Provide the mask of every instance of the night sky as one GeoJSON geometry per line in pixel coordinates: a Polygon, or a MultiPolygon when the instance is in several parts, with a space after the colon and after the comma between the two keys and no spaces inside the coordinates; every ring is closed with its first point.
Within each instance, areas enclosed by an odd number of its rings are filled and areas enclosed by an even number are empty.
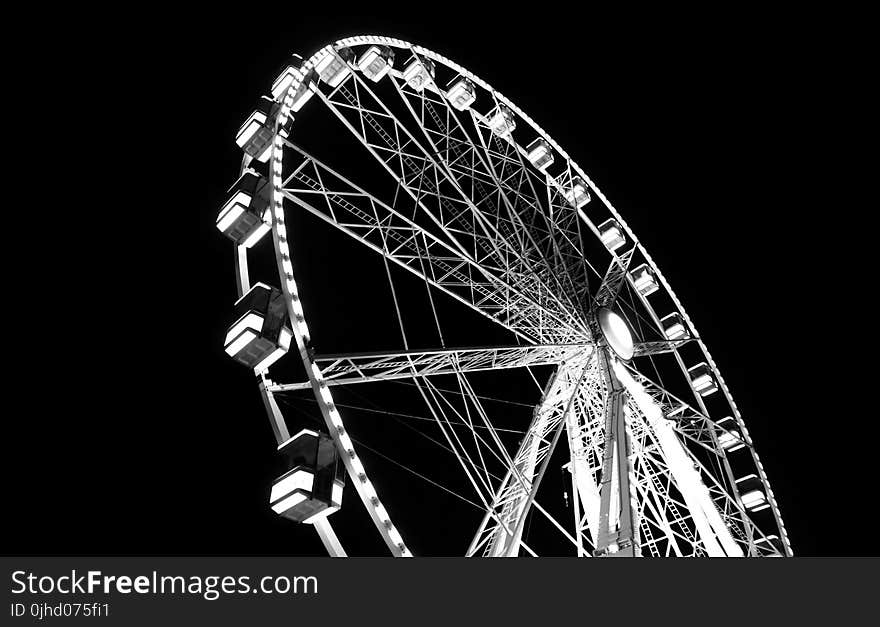
{"type": "MultiPolygon", "coordinates": [[[[16,284],[19,323],[12,332],[26,357],[4,415],[6,552],[33,554],[323,554],[315,533],[275,516],[266,501],[277,468],[272,436],[252,374],[225,356],[222,345],[235,297],[232,246],[213,225],[241,161],[234,133],[293,51],[305,55],[342,36],[378,33],[422,44],[464,65],[513,100],[557,140],[592,178],[628,222],[673,286],[720,367],[752,434],[798,555],[877,555],[877,540],[868,538],[874,495],[863,477],[871,473],[876,414],[858,390],[861,367],[850,360],[851,344],[868,334],[860,310],[871,302],[860,286],[842,282],[864,263],[854,243],[859,226],[847,218],[862,208],[851,184],[861,173],[847,165],[827,122],[842,119],[832,81],[848,79],[825,63],[824,44],[794,17],[748,20],[727,15],[633,15],[610,20],[589,13],[542,18],[509,13],[502,19],[398,15],[366,17],[331,15],[277,18],[271,10],[248,23],[246,40],[238,34],[244,19],[169,19],[141,33],[135,17],[102,38],[76,40],[84,61],[67,68],[58,91],[40,98],[57,127],[37,179],[63,188],[63,197],[28,186],[52,215],[50,232],[29,238],[27,280],[16,284]]],[[[386,286],[363,252],[322,225],[302,220],[296,269],[314,306],[305,303],[317,343],[340,350],[378,348],[364,304],[374,299],[394,321],[386,286]]],[[[463,552],[480,515],[366,453],[364,460],[415,553],[463,552]]],[[[433,478],[460,472],[453,458],[430,452],[416,439],[384,433],[382,419],[364,417],[358,428],[365,443],[417,462],[433,478]]],[[[380,554],[381,547],[352,491],[345,492],[349,508],[339,535],[352,553],[380,554]]]]}

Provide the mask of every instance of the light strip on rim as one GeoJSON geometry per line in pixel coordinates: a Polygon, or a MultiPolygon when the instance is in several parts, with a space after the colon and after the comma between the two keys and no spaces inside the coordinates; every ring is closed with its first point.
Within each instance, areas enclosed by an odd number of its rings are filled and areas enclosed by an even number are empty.
{"type": "MultiPolygon", "coordinates": [[[[277,249],[280,257],[279,264],[291,316],[294,334],[301,356],[308,367],[309,377],[319,392],[317,400],[330,427],[330,431],[348,471],[362,500],[374,519],[382,523],[376,525],[394,554],[403,557],[411,557],[412,555],[365,475],[354,470],[362,470],[363,466],[346,431],[320,368],[315,363],[306,348],[311,338],[294,278],[289,244],[286,232],[283,205],[282,180],[283,139],[276,133],[272,146],[271,160],[272,194],[271,211],[277,249]]],[[[293,101],[294,94],[300,85],[301,79],[295,79],[288,88],[278,115],[276,128],[286,124],[293,101]]],[[[308,74],[316,55],[302,65],[302,75],[308,74]]],[[[318,54],[322,57],[330,52],[332,48],[328,46],[318,54]]]]}

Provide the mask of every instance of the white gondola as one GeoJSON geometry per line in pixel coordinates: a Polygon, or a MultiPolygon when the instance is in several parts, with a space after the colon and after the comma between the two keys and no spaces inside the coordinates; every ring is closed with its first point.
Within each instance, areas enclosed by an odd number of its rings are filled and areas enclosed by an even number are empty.
{"type": "Polygon", "coordinates": [[[762,551],[771,551],[773,552],[765,555],[768,557],[780,557],[785,555],[785,548],[778,535],[772,534],[756,540],[755,541],[756,548],[762,551]]]}
{"type": "Polygon", "coordinates": [[[676,311],[661,318],[660,322],[665,336],[668,340],[672,341],[689,337],[689,334],[680,315],[676,311]]]}
{"type": "Polygon", "coordinates": [[[744,448],[746,446],[744,442],[738,425],[735,419],[731,416],[727,416],[718,421],[716,425],[721,431],[718,436],[718,444],[726,452],[734,452],[744,448]]]}
{"type": "Polygon", "coordinates": [[[659,287],[652,270],[648,264],[641,264],[629,273],[634,287],[643,297],[647,297],[657,291],[659,287]]]}
{"type": "Polygon", "coordinates": [[[236,361],[257,371],[265,370],[289,351],[293,334],[287,323],[286,307],[281,292],[262,283],[257,283],[235,303],[235,310],[238,317],[227,332],[224,344],[225,352],[236,361]]]}
{"type": "Polygon", "coordinates": [[[500,104],[492,113],[489,118],[488,124],[492,131],[494,133],[500,137],[505,137],[515,130],[516,126],[516,120],[514,115],[510,109],[500,104]]]}
{"type": "Polygon", "coordinates": [[[463,111],[469,108],[476,100],[476,91],[472,82],[464,77],[459,77],[451,83],[446,93],[446,97],[455,110],[463,111]]]}
{"type": "Polygon", "coordinates": [[[291,61],[276,79],[273,84],[271,92],[274,99],[279,102],[283,99],[291,85],[295,82],[299,84],[294,93],[291,110],[297,113],[313,95],[314,93],[309,87],[310,77],[314,75],[312,71],[305,75],[302,71],[302,67],[303,59],[298,55],[294,54],[291,61]]]}
{"type": "Polygon", "coordinates": [[[598,226],[599,235],[602,242],[608,249],[613,252],[625,244],[626,240],[625,236],[619,224],[615,219],[612,218],[607,220],[598,226]]]}
{"type": "Polygon", "coordinates": [[[742,495],[743,506],[750,511],[754,512],[756,511],[760,511],[769,507],[764,492],[760,490],[753,490],[742,495]]]}
{"type": "Polygon", "coordinates": [[[340,508],[344,486],[344,468],[333,442],[329,437],[305,428],[281,445],[278,450],[286,459],[288,470],[273,483],[269,500],[271,508],[278,514],[296,522],[313,523],[316,519],[330,515],[340,508]]]}
{"type": "Polygon", "coordinates": [[[760,480],[756,474],[750,474],[736,480],[736,486],[741,496],[743,506],[750,512],[755,512],[763,510],[769,507],[769,503],[763,490],[763,486],[760,480]]]}
{"type": "Polygon", "coordinates": [[[348,49],[343,49],[338,52],[331,49],[316,63],[315,70],[322,81],[326,82],[332,89],[340,85],[350,73],[350,69],[346,60],[351,54],[348,49]]]}
{"type": "Polygon", "coordinates": [[[718,386],[710,367],[704,362],[702,362],[688,369],[689,375],[693,389],[699,394],[704,397],[717,392],[718,386]]]}
{"type": "Polygon", "coordinates": [[[590,202],[591,199],[587,185],[579,176],[574,176],[571,181],[571,184],[564,193],[564,198],[572,205],[576,208],[580,208],[590,202]]]}
{"type": "Polygon", "coordinates": [[[554,156],[550,145],[545,139],[538,137],[526,147],[527,157],[534,167],[540,171],[546,173],[547,168],[554,162],[554,156]]]}
{"type": "Polygon", "coordinates": [[[403,71],[402,76],[407,85],[414,90],[420,92],[433,80],[435,74],[434,65],[429,59],[421,59],[417,57],[413,57],[406,66],[403,71]]]}
{"type": "Polygon", "coordinates": [[[273,83],[271,90],[273,98],[277,101],[286,93],[291,84],[296,80],[302,80],[303,76],[301,69],[302,65],[302,59],[299,55],[293,54],[290,62],[278,76],[273,83]]]}
{"type": "Polygon", "coordinates": [[[267,180],[249,167],[230,189],[228,198],[221,209],[216,222],[217,228],[238,245],[250,248],[269,232],[270,228],[267,210],[271,191],[267,180]]]}
{"type": "Polygon", "coordinates": [[[356,64],[358,68],[366,77],[375,82],[381,80],[390,70],[393,66],[394,56],[393,52],[388,48],[372,45],[361,55],[356,64]]]}
{"type": "MultiPolygon", "coordinates": [[[[261,162],[266,162],[271,154],[272,141],[275,131],[275,119],[280,109],[280,105],[264,95],[255,109],[240,128],[236,135],[236,143],[245,153],[261,162]]],[[[287,137],[293,120],[293,116],[288,116],[285,125],[277,130],[282,137],[287,137]]]]}

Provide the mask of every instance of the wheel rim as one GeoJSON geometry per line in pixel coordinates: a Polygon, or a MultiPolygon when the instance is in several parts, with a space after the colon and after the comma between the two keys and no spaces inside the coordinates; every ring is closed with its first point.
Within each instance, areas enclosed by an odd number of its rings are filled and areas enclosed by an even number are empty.
{"type": "MultiPolygon", "coordinates": [[[[515,298],[521,298],[517,303],[524,309],[539,309],[546,314],[546,319],[551,320],[553,324],[544,321],[539,324],[525,324],[519,319],[509,316],[505,319],[492,315],[488,315],[515,334],[529,347],[528,351],[520,351],[518,358],[522,359],[522,355],[528,353],[527,363],[559,363],[564,362],[566,366],[557,370],[553,380],[567,379],[567,385],[571,388],[573,380],[578,379],[578,375],[572,373],[584,373],[600,367],[598,356],[594,359],[589,356],[591,352],[589,347],[594,345],[593,337],[597,337],[595,324],[591,330],[590,327],[592,318],[589,312],[600,306],[620,305],[625,304],[622,299],[622,292],[628,290],[629,295],[632,300],[631,315],[636,318],[641,316],[644,323],[654,325],[654,330],[662,332],[665,324],[661,321],[661,314],[675,314],[679,316],[679,321],[687,336],[688,350],[697,349],[697,353],[701,356],[706,365],[706,372],[710,383],[715,385],[721,394],[715,397],[723,399],[729,412],[734,429],[726,430],[717,426],[719,417],[719,411],[725,412],[715,408],[709,408],[703,395],[695,391],[692,398],[683,401],[678,395],[672,394],[663,386],[646,376],[642,371],[648,368],[638,368],[631,364],[624,364],[613,360],[613,364],[609,362],[605,367],[605,375],[594,375],[600,380],[604,377],[606,382],[610,381],[610,377],[616,380],[625,380],[631,385],[639,386],[643,389],[651,392],[649,400],[641,399],[646,403],[652,403],[660,407],[660,415],[672,414],[677,410],[682,414],[688,414],[692,416],[698,416],[701,421],[703,430],[709,426],[706,442],[711,442],[718,454],[719,460],[720,489],[728,489],[730,502],[724,501],[723,506],[719,507],[726,524],[730,525],[732,520],[738,516],[744,519],[742,529],[738,530],[744,533],[734,541],[745,547],[745,553],[758,555],[780,553],[791,555],[791,551],[786,532],[773,494],[748,432],[732,397],[715,363],[693,325],[690,319],[661,272],[622,217],[590,179],[557,143],[526,114],[501,94],[492,88],[489,84],[448,59],[429,50],[400,40],[376,36],[364,36],[343,39],[323,48],[303,63],[302,69],[304,74],[321,62],[328,55],[338,50],[351,49],[361,52],[368,47],[374,45],[387,46],[396,50],[401,57],[406,58],[404,53],[413,54],[418,58],[430,60],[439,68],[444,68],[444,72],[451,73],[468,79],[479,89],[484,97],[488,94],[490,101],[495,105],[492,111],[500,111],[504,108],[511,112],[516,120],[518,133],[512,132],[505,137],[500,137],[489,134],[480,135],[480,128],[476,129],[476,136],[507,142],[515,151],[521,155],[525,152],[525,148],[517,142],[517,137],[524,137],[526,141],[538,138],[543,139],[560,159],[557,163],[564,163],[564,172],[553,177],[547,176],[546,181],[548,188],[555,187],[557,196],[570,192],[576,178],[580,178],[584,183],[587,191],[600,202],[592,205],[600,204],[601,214],[614,222],[626,244],[621,247],[625,250],[620,254],[613,250],[611,252],[612,261],[608,265],[608,270],[601,274],[593,267],[593,272],[601,277],[600,289],[594,294],[586,289],[587,299],[577,298],[577,291],[574,297],[559,290],[563,287],[561,281],[536,272],[531,272],[535,278],[533,283],[529,283],[529,289],[523,289],[523,294],[517,294],[515,298]],[[750,457],[754,472],[767,502],[767,508],[772,516],[773,525],[767,533],[768,526],[765,522],[761,530],[751,522],[749,511],[743,503],[743,495],[737,486],[735,474],[742,474],[741,470],[736,472],[731,468],[728,458],[729,448],[725,448],[724,443],[719,441],[719,437],[723,439],[729,433],[736,433],[741,439],[750,457]],[[641,260],[653,278],[657,286],[656,291],[646,295],[637,288],[631,273],[633,269],[632,262],[636,259],[641,260]],[[763,538],[772,537],[772,531],[776,531],[780,537],[781,551],[773,547],[769,541],[762,547],[759,541],[763,538]],[[655,308],[651,303],[659,298],[653,294],[659,294],[667,298],[667,304],[671,303],[671,307],[659,312],[655,308]],[[523,124],[530,129],[523,134],[523,124]],[[636,311],[636,305],[641,306],[640,310],[636,311]],[[614,375],[610,374],[613,370],[614,375]]],[[[332,172],[331,168],[302,150],[299,146],[276,133],[273,139],[271,156],[269,161],[270,167],[270,176],[272,187],[271,211],[273,227],[273,237],[281,283],[281,287],[287,304],[289,317],[293,324],[294,335],[296,340],[296,345],[308,374],[307,385],[312,389],[328,430],[342,454],[343,459],[351,482],[370,515],[376,527],[393,555],[400,556],[409,556],[411,553],[404,542],[401,534],[391,520],[375,489],[367,476],[353,443],[348,435],[340,413],[334,401],[333,394],[328,383],[328,376],[323,367],[308,348],[311,337],[293,271],[291,250],[288,238],[284,208],[285,198],[292,204],[296,204],[307,209],[311,208],[304,205],[301,198],[290,185],[291,178],[289,172],[297,173],[296,167],[303,167],[294,160],[291,169],[285,172],[285,153],[303,158],[317,174],[322,171],[326,174],[332,172]]],[[[317,97],[312,99],[321,102],[327,107],[333,109],[341,121],[346,122],[345,116],[339,113],[342,101],[333,98],[342,93],[353,93],[346,88],[349,83],[353,84],[359,105],[361,94],[368,98],[367,93],[373,96],[371,88],[364,77],[359,76],[358,71],[352,68],[351,72],[339,85],[329,90],[325,84],[316,81],[318,88],[317,97]]],[[[665,336],[659,341],[655,339],[653,343],[657,345],[665,341],[667,345],[662,347],[656,346],[650,350],[670,349],[661,354],[667,354],[674,359],[682,375],[686,377],[689,382],[693,383],[692,375],[688,373],[688,368],[692,368],[695,361],[692,355],[682,356],[684,344],[676,345],[667,341],[665,336]]],[[[281,106],[276,125],[276,130],[284,126],[291,113],[295,95],[301,86],[302,80],[295,79],[280,98],[281,106]]],[[[598,220],[595,215],[589,216],[581,207],[577,208],[572,214],[580,235],[580,229],[600,240],[602,236],[601,223],[597,226],[598,220]]],[[[407,93],[406,84],[401,77],[393,75],[381,79],[387,81],[393,81],[401,100],[406,104],[407,98],[414,101],[425,96],[416,96],[414,91],[407,93]]],[[[444,168],[444,156],[436,151],[436,145],[435,149],[433,157],[436,161],[438,171],[446,174],[453,188],[456,177],[447,155],[444,168]]],[[[504,534],[508,536],[507,550],[502,547],[500,553],[493,549],[487,554],[501,554],[510,552],[510,546],[514,545],[513,554],[517,551],[520,545],[520,540],[517,536],[522,530],[512,529],[505,529],[504,534]]],[[[261,373],[266,389],[272,393],[280,393],[285,391],[285,384],[274,384],[267,377],[267,372],[261,373]]],[[[630,320],[630,325],[642,341],[642,349],[647,351],[649,342],[646,334],[637,319],[635,325],[630,320]]],[[[348,124],[348,131],[356,137],[360,137],[364,146],[370,149],[370,142],[366,138],[366,131],[361,132],[352,124],[348,124]]],[[[664,431],[663,423],[650,424],[646,423],[646,430],[651,432],[654,440],[659,439],[657,433],[664,431]]],[[[496,225],[485,224],[481,226],[487,230],[488,234],[487,240],[492,240],[492,236],[502,237],[503,235],[496,225]]],[[[447,253],[455,255],[455,237],[450,237],[449,241],[442,241],[432,242],[438,246],[445,244],[447,253]]],[[[595,529],[589,530],[590,524],[584,523],[577,523],[584,529],[575,529],[575,536],[579,539],[579,533],[591,534],[592,539],[595,544],[595,529]]],[[[673,421],[674,429],[678,437],[687,442],[688,428],[673,421]]],[[[624,409],[620,412],[634,414],[638,413],[645,414],[651,413],[651,409],[646,410],[637,406],[633,401],[631,408],[624,409]]],[[[363,119],[369,116],[371,111],[374,120],[382,111],[368,110],[364,107],[356,113],[363,119]]],[[[481,545],[479,541],[480,531],[471,544],[469,554],[477,554],[481,545]]],[[[423,122],[421,130],[424,132],[421,138],[423,144],[432,144],[431,137],[423,122]]],[[[374,245],[373,248],[388,258],[389,249],[383,238],[383,249],[374,245]]],[[[492,162],[491,147],[484,142],[482,146],[484,153],[487,157],[487,161],[492,162]]],[[[410,364],[413,375],[417,372],[416,367],[412,362],[412,355],[406,355],[405,359],[410,364]]],[[[468,302],[448,290],[441,290],[473,307],[474,302],[468,302]]],[[[409,110],[413,117],[410,122],[419,123],[419,117],[411,106],[409,110]]],[[[387,107],[384,112],[389,114],[395,125],[402,125],[387,107]]],[[[330,381],[339,376],[337,371],[332,366],[329,375],[330,381]]],[[[600,398],[602,394],[594,393],[592,400],[595,403],[605,402],[600,398]]],[[[421,143],[417,145],[429,158],[422,161],[429,162],[431,156],[421,143]]],[[[651,358],[662,353],[645,353],[636,358],[647,357],[651,358]]],[[[635,488],[631,491],[636,501],[640,498],[639,489],[635,488]]],[[[378,214],[377,205],[380,199],[372,199],[373,209],[378,214]]],[[[531,462],[533,467],[531,472],[533,477],[536,470],[535,466],[539,460],[535,459],[531,462]]],[[[522,514],[514,517],[521,528],[523,518],[522,514]]],[[[526,511],[532,505],[531,500],[527,498],[525,502],[526,511]]],[[[239,261],[246,266],[246,258],[239,254],[239,261]]],[[[638,392],[630,390],[630,398],[639,396],[638,392]]],[[[604,437],[600,428],[593,437],[604,437]]],[[[409,187],[400,182],[406,179],[402,176],[398,182],[401,187],[409,187]]],[[[372,150],[373,156],[379,160],[375,146],[372,150]]],[[[428,357],[420,354],[416,359],[428,360],[428,357]]],[[[671,532],[672,539],[671,544],[675,544],[675,532],[671,532]]],[[[586,551],[579,546],[578,553],[584,555],[586,551]]],[[[424,244],[426,257],[429,249],[428,243],[424,244]]],[[[515,292],[517,287],[508,284],[508,288],[515,292]]],[[[392,207],[386,204],[383,208],[392,212],[392,207]]],[[[574,399],[579,392],[572,392],[570,398],[574,399]]],[[[299,170],[303,177],[309,174],[304,170],[299,170]]],[[[627,439],[634,438],[633,434],[628,431],[627,439]]],[[[592,455],[599,455],[601,451],[597,448],[592,455]]],[[[495,181],[501,190],[500,180],[496,177],[495,181]]],[[[491,255],[487,254],[482,260],[492,259],[491,255]]],[[[352,188],[356,187],[353,182],[346,180],[352,188]]],[[[491,172],[492,168],[490,163],[485,171],[491,172]]],[[[569,208],[573,208],[577,204],[576,200],[574,204],[569,203],[569,208]]],[[[510,348],[508,353],[513,354],[517,350],[510,348]]],[[[626,311],[621,311],[623,317],[628,317],[626,311]]],[[[573,496],[578,494],[579,490],[573,489],[573,496]]],[[[650,530],[644,530],[645,535],[651,535],[650,530]]],[[[650,497],[645,495],[643,500],[650,501],[650,497]]],[[[400,148],[399,152],[402,156],[406,152],[400,148]]],[[[534,236],[531,243],[537,247],[534,236]]],[[[497,497],[504,489],[499,487],[497,497]]],[[[437,93],[431,92],[432,97],[438,97],[437,93]]],[[[479,127],[478,121],[474,121],[475,127],[479,127]]],[[[572,429],[572,425],[566,425],[568,430],[572,429]]],[[[693,527],[693,517],[690,525],[682,525],[693,527]]],[[[365,194],[369,194],[365,190],[358,188],[365,194]]],[[[669,516],[665,512],[660,518],[669,516]]],[[[687,519],[686,515],[682,517],[682,522],[687,519]]],[[[694,545],[699,545],[701,541],[697,540],[694,545]]],[[[448,104],[441,97],[442,104],[448,104]]],[[[493,518],[487,514],[487,521],[493,518]]],[[[597,525],[596,521],[592,521],[592,526],[597,525]]],[[[460,124],[462,120],[456,120],[456,124],[460,124]]],[[[629,421],[626,429],[631,429],[629,421]]],[[[376,98],[379,105],[382,99],[376,98]]],[[[496,350],[496,354],[505,352],[496,350]]],[[[482,121],[486,122],[485,113],[482,121]]],[[[441,196],[438,188],[437,197],[441,196]]],[[[598,404],[593,410],[598,411],[598,404]]],[[[572,449],[572,456],[577,455],[572,449]]],[[[469,136],[466,130],[463,135],[469,136]]],[[[549,202],[551,209],[554,203],[549,202]]],[[[426,272],[422,277],[427,279],[426,272]]],[[[467,205],[467,197],[463,200],[467,205]]],[[[362,239],[362,243],[370,244],[362,239]]],[[[545,458],[549,463],[549,455],[545,458]]],[[[536,193],[535,201],[539,200],[536,193]]],[[[418,206],[418,196],[415,202],[418,206]]],[[[520,244],[526,247],[530,244],[520,244]]],[[[587,393],[585,399],[591,396],[587,393]]],[[[585,256],[585,252],[578,249],[585,256]]],[[[440,287],[438,283],[433,287],[440,287]]],[[[488,524],[484,520],[484,527],[488,524]]],[[[463,190],[459,189],[464,197],[463,190]]],[[[328,205],[331,204],[328,196],[328,205]]],[[[634,478],[635,484],[639,481],[634,478]]],[[[511,204],[507,201],[509,209],[511,204]]],[[[456,359],[461,357],[456,354],[456,359]]],[[[447,107],[447,113],[451,110],[447,107]]],[[[477,120],[472,116],[471,120],[477,120]]],[[[526,163],[522,161],[524,168],[526,163]]],[[[397,264],[400,260],[394,260],[397,264]]],[[[495,278],[493,273],[488,272],[495,278]]],[[[578,387],[579,383],[573,386],[578,387]]],[[[414,135],[409,136],[414,139],[414,135]]],[[[325,187],[325,197],[327,196],[325,187]]],[[[513,307],[508,308],[513,311],[513,307]]]]}

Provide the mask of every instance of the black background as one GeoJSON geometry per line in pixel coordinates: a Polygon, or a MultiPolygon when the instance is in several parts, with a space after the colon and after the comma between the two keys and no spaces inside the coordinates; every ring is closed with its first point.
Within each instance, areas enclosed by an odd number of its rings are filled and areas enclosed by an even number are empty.
{"type": "Polygon", "coordinates": [[[566,148],[626,218],[670,281],[706,341],[741,408],[776,494],[796,555],[878,555],[880,548],[872,535],[875,427],[873,360],[873,290],[869,221],[874,199],[858,190],[869,171],[867,129],[853,122],[865,76],[859,68],[861,41],[853,31],[813,16],[686,12],[613,16],[547,5],[543,18],[508,7],[500,17],[414,7],[381,16],[303,15],[261,5],[234,15],[75,14],[31,70],[17,64],[27,116],[11,116],[11,131],[33,156],[7,180],[22,200],[7,208],[7,227],[18,252],[8,262],[9,401],[4,412],[4,552],[25,554],[203,554],[322,553],[313,533],[276,518],[266,504],[275,446],[251,375],[223,355],[222,341],[235,297],[231,246],[214,228],[216,213],[240,167],[234,133],[291,52],[306,54],[347,34],[380,33],[422,44],[466,66],[516,102],[566,148]]]}

